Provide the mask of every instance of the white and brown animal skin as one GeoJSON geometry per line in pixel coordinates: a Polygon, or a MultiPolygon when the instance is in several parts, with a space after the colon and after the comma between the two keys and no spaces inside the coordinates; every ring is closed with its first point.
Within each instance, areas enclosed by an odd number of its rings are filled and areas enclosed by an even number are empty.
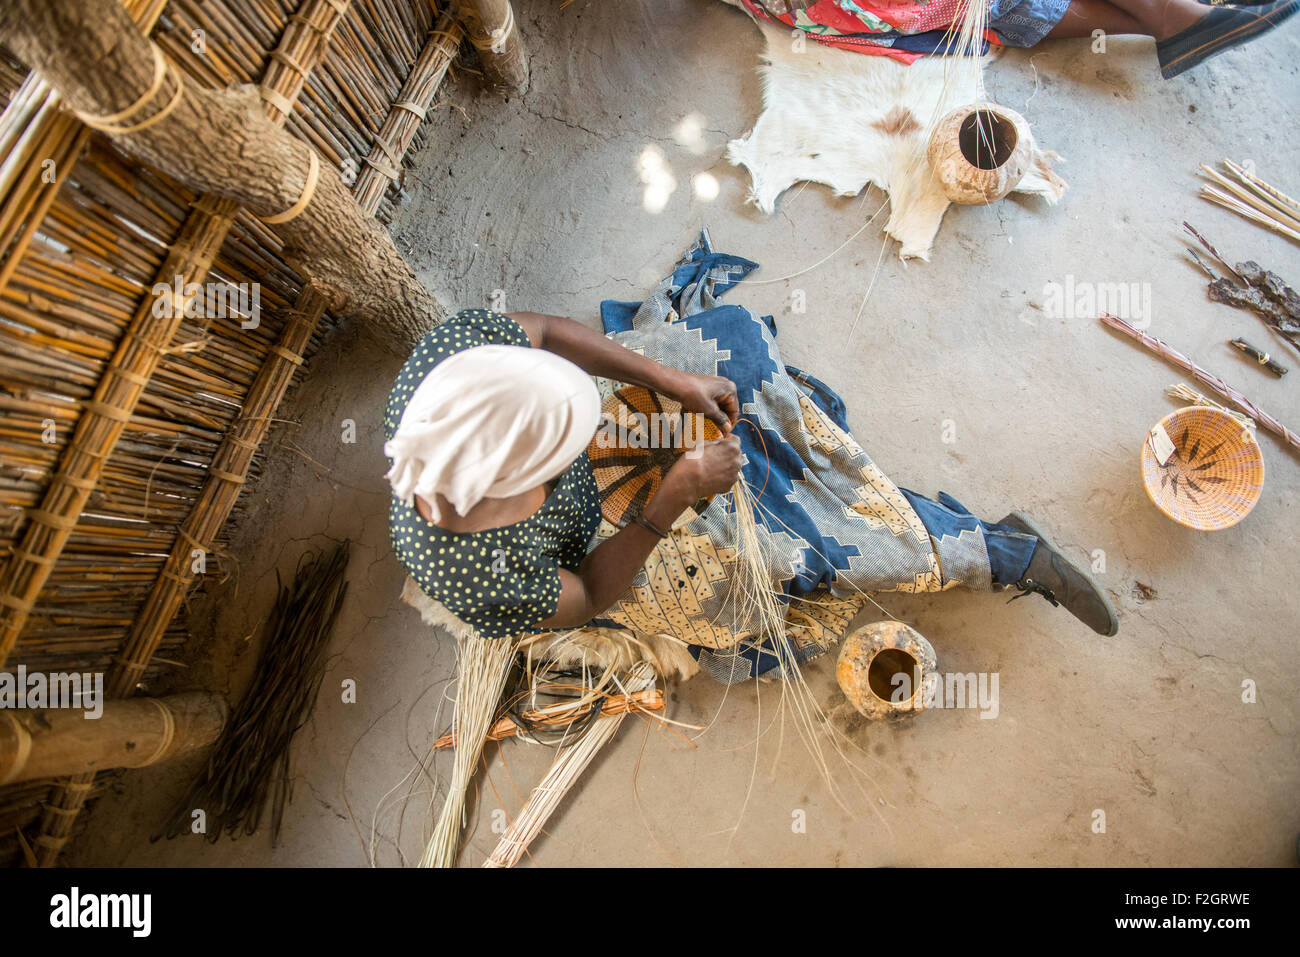
{"type": "MultiPolygon", "coordinates": [[[[746,166],[752,179],[749,199],[763,211],[771,214],[781,193],[798,181],[824,183],[840,195],[855,195],[870,183],[889,193],[892,212],[884,231],[901,244],[900,257],[927,260],[948,202],[924,155],[931,130],[951,109],[982,99],[979,93],[983,65],[957,63],[957,58],[924,57],[907,66],[886,56],[868,55],[827,47],[809,39],[800,45],[785,31],[760,23],[766,38],[765,62],[760,68],[764,90],[764,109],[748,137],[731,141],[727,154],[733,164],[746,166]]],[[[1043,196],[1054,204],[1066,190],[1066,183],[1051,170],[1051,162],[1061,157],[1033,145],[1031,165],[1015,191],[1043,196]]]]}

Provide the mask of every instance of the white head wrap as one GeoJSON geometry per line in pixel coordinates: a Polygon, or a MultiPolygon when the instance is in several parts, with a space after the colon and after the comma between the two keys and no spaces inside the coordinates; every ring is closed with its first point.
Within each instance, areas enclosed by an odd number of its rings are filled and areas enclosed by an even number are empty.
{"type": "Polygon", "coordinates": [[[544,349],[507,345],[482,345],[465,350],[440,361],[415,389],[392,439],[385,444],[384,453],[394,462],[387,475],[395,496],[409,506],[417,495],[429,503],[434,521],[441,520],[436,494],[444,495],[462,516],[484,498],[504,498],[524,492],[560,475],[589,443],[600,420],[601,402],[593,380],[575,364],[544,349]]]}

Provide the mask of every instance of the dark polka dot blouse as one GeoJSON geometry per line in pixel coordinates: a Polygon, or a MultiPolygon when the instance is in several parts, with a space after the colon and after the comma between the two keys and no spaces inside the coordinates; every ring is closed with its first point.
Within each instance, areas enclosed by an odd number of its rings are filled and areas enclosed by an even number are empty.
{"type": "MultiPolygon", "coordinates": [[[[589,459],[584,451],[556,482],[544,505],[528,519],[505,527],[469,533],[449,532],[429,523],[416,510],[393,497],[389,508],[392,545],[403,565],[426,593],[487,638],[503,637],[537,629],[538,624],[556,612],[560,591],[559,567],[576,571],[601,520],[596,485],[589,459]]],[[[385,416],[385,440],[391,439],[416,388],[438,362],[465,349],[488,344],[530,346],[527,334],[515,320],[486,310],[465,310],[427,334],[405,363],[390,393],[385,416]]]]}

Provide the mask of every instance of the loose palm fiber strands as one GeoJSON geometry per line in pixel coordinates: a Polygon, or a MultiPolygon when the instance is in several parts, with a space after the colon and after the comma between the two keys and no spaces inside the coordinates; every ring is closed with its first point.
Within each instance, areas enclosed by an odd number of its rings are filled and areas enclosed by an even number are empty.
{"type": "Polygon", "coordinates": [[[461,835],[466,823],[466,805],[468,788],[483,751],[489,731],[495,719],[516,648],[515,639],[487,639],[474,632],[458,639],[458,677],[453,729],[457,742],[454,755],[453,770],[447,794],[419,863],[421,867],[448,868],[454,865],[460,849],[461,835]]]}

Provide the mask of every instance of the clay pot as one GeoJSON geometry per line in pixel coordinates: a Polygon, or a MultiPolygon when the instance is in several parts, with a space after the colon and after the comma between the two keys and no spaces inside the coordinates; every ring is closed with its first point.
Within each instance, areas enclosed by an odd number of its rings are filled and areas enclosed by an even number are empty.
{"type": "Polygon", "coordinates": [[[929,689],[933,688],[937,679],[937,662],[933,648],[925,638],[909,626],[897,621],[881,621],[861,627],[844,640],[837,663],[836,676],[841,690],[859,713],[870,719],[900,719],[914,715],[925,708],[929,689]]]}
{"type": "Polygon", "coordinates": [[[927,150],[929,164],[945,195],[954,203],[966,205],[984,204],[1003,198],[1017,186],[1032,162],[1032,140],[1027,121],[1015,111],[993,103],[980,103],[961,107],[947,114],[938,124],[931,135],[927,150]]]}

